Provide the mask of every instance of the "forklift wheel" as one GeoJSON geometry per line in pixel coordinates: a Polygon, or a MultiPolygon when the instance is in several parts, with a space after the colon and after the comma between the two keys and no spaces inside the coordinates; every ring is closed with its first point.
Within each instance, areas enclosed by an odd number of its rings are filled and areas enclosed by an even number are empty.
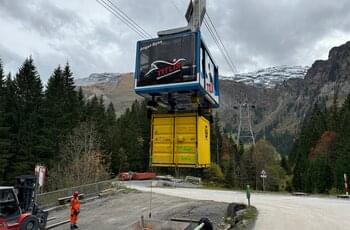
{"type": "Polygon", "coordinates": [[[39,230],[39,224],[37,218],[34,216],[30,216],[26,218],[21,225],[20,230],[39,230]]]}
{"type": "Polygon", "coordinates": [[[199,224],[204,223],[204,227],[201,229],[206,230],[213,230],[213,228],[212,224],[208,218],[201,218],[199,222],[199,224]]]}

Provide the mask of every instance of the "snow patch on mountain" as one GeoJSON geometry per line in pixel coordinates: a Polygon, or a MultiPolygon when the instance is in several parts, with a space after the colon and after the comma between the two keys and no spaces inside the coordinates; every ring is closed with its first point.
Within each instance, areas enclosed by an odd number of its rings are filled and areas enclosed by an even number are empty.
{"type": "MultiPolygon", "coordinates": [[[[282,66],[270,67],[253,72],[243,73],[239,73],[232,77],[220,76],[220,80],[232,80],[243,83],[247,85],[266,88],[273,88],[277,85],[282,83],[287,80],[293,78],[304,78],[309,68],[308,66],[289,66],[286,65],[282,66]]],[[[105,85],[114,85],[118,84],[119,78],[122,75],[119,73],[92,73],[89,77],[76,79],[75,82],[77,86],[85,86],[98,85],[102,84],[105,85]]]]}
{"type": "Polygon", "coordinates": [[[228,80],[232,80],[243,83],[247,85],[262,87],[267,88],[273,88],[277,85],[289,79],[294,78],[299,78],[303,79],[305,76],[309,67],[307,66],[278,66],[274,67],[271,67],[259,70],[254,72],[242,73],[237,74],[233,77],[222,77],[219,79],[228,80]]]}
{"type": "Polygon", "coordinates": [[[89,86],[98,84],[111,85],[116,85],[121,74],[119,73],[93,73],[88,76],[90,77],[75,79],[75,84],[78,86],[89,86]]]}

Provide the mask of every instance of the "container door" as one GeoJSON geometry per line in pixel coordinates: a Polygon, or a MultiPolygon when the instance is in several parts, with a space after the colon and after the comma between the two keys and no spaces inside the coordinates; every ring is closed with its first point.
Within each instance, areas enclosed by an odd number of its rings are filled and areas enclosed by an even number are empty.
{"type": "Polygon", "coordinates": [[[186,117],[175,117],[175,141],[174,156],[176,165],[183,165],[185,166],[196,165],[197,159],[196,152],[197,133],[196,116],[190,116],[186,117]]]}
{"type": "Polygon", "coordinates": [[[197,128],[198,126],[198,161],[199,167],[209,167],[211,162],[210,155],[211,157],[210,150],[210,124],[208,120],[207,120],[203,117],[198,117],[197,128]]]}
{"type": "Polygon", "coordinates": [[[153,117],[152,142],[152,165],[169,165],[174,163],[173,154],[173,148],[174,118],[172,117],[153,117]]]}

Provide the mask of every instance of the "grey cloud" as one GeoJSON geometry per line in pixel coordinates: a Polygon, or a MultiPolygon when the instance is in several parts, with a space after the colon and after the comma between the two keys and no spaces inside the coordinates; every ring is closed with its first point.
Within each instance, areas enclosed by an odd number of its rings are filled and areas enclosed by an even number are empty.
{"type": "MultiPolygon", "coordinates": [[[[346,0],[334,1],[321,0],[317,1],[307,0],[292,1],[258,0],[232,1],[227,0],[223,2],[221,0],[219,5],[226,5],[227,10],[223,12],[222,7],[218,7],[215,11],[210,13],[217,22],[218,29],[224,36],[225,44],[235,43],[239,46],[242,52],[238,54],[233,52],[236,60],[241,55],[260,57],[264,58],[270,65],[287,64],[294,64],[298,49],[313,49],[313,47],[319,40],[328,35],[334,30],[345,31],[349,32],[350,11],[350,1],[346,0]]],[[[215,3],[219,4],[219,0],[215,3]]]]}
{"type": "MultiPolygon", "coordinates": [[[[51,50],[34,50],[33,53],[25,54],[25,56],[33,55],[34,60],[38,67],[41,76],[45,81],[51,75],[54,68],[61,64],[61,65],[68,61],[76,71],[76,77],[82,77],[88,76],[91,72],[111,70],[113,66],[109,62],[113,57],[101,55],[108,48],[112,53],[122,42],[127,43],[132,35],[129,33],[122,39],[120,33],[113,31],[113,25],[111,20],[107,23],[99,24],[95,22],[89,23],[81,19],[77,12],[54,5],[52,1],[17,1],[5,0],[0,6],[0,13],[8,18],[11,22],[15,21],[21,25],[29,31],[35,31],[41,35],[42,38],[39,42],[47,43],[51,50]]],[[[3,62],[18,68],[25,59],[15,58],[6,52],[7,55],[3,55],[3,62]]],[[[118,71],[116,68],[112,71],[118,71]]]]}
{"type": "MultiPolygon", "coordinates": [[[[321,49],[316,47],[319,42],[328,38],[332,40],[335,32],[350,34],[350,0],[344,0],[219,0],[209,0],[207,10],[213,21],[237,67],[241,71],[251,71],[257,68],[275,65],[289,64],[308,65],[312,64],[313,60],[328,52],[332,45],[321,49]]],[[[16,23],[23,26],[26,30],[39,34],[42,39],[38,42],[46,43],[50,50],[34,50],[33,55],[43,78],[47,78],[58,64],[62,64],[69,61],[77,77],[83,77],[92,72],[101,72],[105,71],[118,72],[134,71],[135,44],[139,37],[121,22],[93,0],[89,1],[83,0],[67,1],[42,0],[38,1],[2,0],[0,7],[0,14],[10,23],[16,23]],[[85,6],[90,9],[89,14],[84,15],[84,7],[74,8],[73,4],[85,6]]],[[[187,23],[183,15],[187,6],[188,0],[111,0],[148,32],[155,36],[157,31],[175,27],[183,26],[187,23]],[[179,10],[175,8],[174,4],[178,6],[179,10]]],[[[222,71],[228,73],[229,68],[203,25],[205,40],[211,49],[222,71]]],[[[23,54],[23,60],[8,53],[3,58],[4,63],[11,62],[18,62],[16,69],[28,54],[23,54]]],[[[0,42],[0,51],[11,48],[0,42]]],[[[22,36],[27,34],[21,30],[21,35],[13,34],[8,36],[22,36]]]]}
{"type": "Polygon", "coordinates": [[[60,8],[53,4],[48,1],[40,1],[28,0],[24,1],[12,0],[2,0],[2,2],[0,5],[0,11],[6,16],[10,18],[8,19],[19,21],[26,29],[31,30],[36,30],[41,36],[48,37],[54,36],[59,32],[63,31],[67,28],[78,29],[81,22],[79,18],[77,18],[75,13],[70,10],[60,8]]]}
{"type": "MultiPolygon", "coordinates": [[[[167,29],[186,25],[186,21],[183,15],[182,17],[172,3],[175,3],[178,7],[184,3],[183,1],[175,0],[138,0],[132,0],[130,1],[114,1],[122,10],[128,14],[132,14],[134,20],[140,25],[145,28],[145,30],[155,36],[158,31],[167,29]]],[[[184,15],[185,11],[182,14],[184,15]]]]}
{"type": "Polygon", "coordinates": [[[99,24],[95,25],[94,29],[90,34],[89,38],[93,41],[94,44],[101,46],[113,44],[121,44],[119,43],[123,40],[120,37],[121,35],[112,30],[110,27],[106,27],[105,25],[97,25],[99,24]]]}
{"type": "Polygon", "coordinates": [[[21,57],[21,56],[15,53],[8,48],[7,48],[0,44],[0,59],[1,59],[4,66],[5,71],[7,72],[11,72],[12,75],[14,75],[17,71],[19,67],[18,64],[24,62],[25,58],[26,57],[21,57]]]}

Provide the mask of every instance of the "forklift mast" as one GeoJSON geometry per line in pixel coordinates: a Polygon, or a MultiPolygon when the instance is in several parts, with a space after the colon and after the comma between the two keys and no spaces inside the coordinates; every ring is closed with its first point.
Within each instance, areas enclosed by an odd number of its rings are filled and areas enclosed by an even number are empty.
{"type": "Polygon", "coordinates": [[[46,224],[47,222],[48,212],[44,210],[43,210],[38,206],[36,202],[37,184],[37,177],[36,177],[32,175],[22,175],[24,176],[20,176],[16,177],[16,181],[15,188],[17,191],[17,195],[20,207],[23,213],[24,212],[28,212],[30,213],[37,218],[39,225],[40,229],[45,229],[46,224]]]}
{"type": "Polygon", "coordinates": [[[20,176],[16,177],[16,181],[15,188],[17,191],[17,195],[20,205],[20,207],[23,212],[32,211],[34,207],[35,203],[36,191],[36,177],[31,175],[22,175],[24,176],[20,176]]]}

